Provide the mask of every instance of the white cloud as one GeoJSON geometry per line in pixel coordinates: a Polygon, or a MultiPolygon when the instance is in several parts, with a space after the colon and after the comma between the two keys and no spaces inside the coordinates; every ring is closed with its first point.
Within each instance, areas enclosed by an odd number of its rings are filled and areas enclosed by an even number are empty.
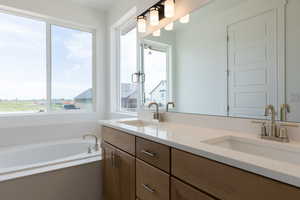
{"type": "Polygon", "coordinates": [[[92,56],[92,34],[88,33],[80,32],[82,33],[74,33],[69,39],[64,42],[65,47],[67,48],[69,52],[68,55],[68,59],[76,58],[87,59],[91,58],[92,56]]]}

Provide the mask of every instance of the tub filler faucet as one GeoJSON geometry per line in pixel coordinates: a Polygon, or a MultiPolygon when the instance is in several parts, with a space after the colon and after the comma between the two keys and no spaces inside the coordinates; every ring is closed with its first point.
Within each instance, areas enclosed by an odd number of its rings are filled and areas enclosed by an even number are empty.
{"type": "Polygon", "coordinates": [[[88,153],[92,153],[92,150],[97,151],[99,151],[99,147],[98,138],[96,135],[91,134],[87,134],[83,136],[84,141],[87,137],[93,137],[95,140],[95,144],[92,148],[91,145],[88,149],[88,153]]]}

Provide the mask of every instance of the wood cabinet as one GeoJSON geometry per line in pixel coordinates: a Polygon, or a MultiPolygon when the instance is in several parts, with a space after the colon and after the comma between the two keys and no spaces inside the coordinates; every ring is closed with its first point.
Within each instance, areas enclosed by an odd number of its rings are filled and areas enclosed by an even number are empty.
{"type": "Polygon", "coordinates": [[[136,194],[139,199],[146,200],[169,200],[169,180],[170,176],[166,173],[154,167],[153,167],[142,161],[137,159],[136,162],[136,194]]]}
{"type": "Polygon", "coordinates": [[[127,153],[119,150],[111,145],[104,142],[102,145],[104,161],[104,196],[106,200],[135,200],[135,158],[127,153]]]}
{"type": "Polygon", "coordinates": [[[284,199],[291,200],[296,200],[300,199],[300,189],[289,185],[248,172],[217,162],[208,159],[175,149],[172,149],[172,175],[222,200],[267,200],[265,199],[280,200],[284,199]]]}
{"type": "Polygon", "coordinates": [[[106,127],[103,127],[102,132],[102,137],[104,141],[126,152],[132,155],[135,155],[135,136],[134,136],[118,130],[106,127]]]}
{"type": "Polygon", "coordinates": [[[300,189],[296,187],[286,184],[252,173],[233,167],[199,156],[135,136],[112,128],[103,127],[103,139],[104,175],[104,194],[105,200],[216,200],[265,200],[269,199],[276,200],[296,200],[300,199],[300,189]]]}
{"type": "Polygon", "coordinates": [[[171,200],[215,200],[215,199],[204,193],[182,182],[172,177],[171,180],[171,200]]]}
{"type": "Polygon", "coordinates": [[[170,147],[147,140],[140,138],[136,138],[136,157],[156,167],[165,171],[166,172],[170,172],[170,147]]]}

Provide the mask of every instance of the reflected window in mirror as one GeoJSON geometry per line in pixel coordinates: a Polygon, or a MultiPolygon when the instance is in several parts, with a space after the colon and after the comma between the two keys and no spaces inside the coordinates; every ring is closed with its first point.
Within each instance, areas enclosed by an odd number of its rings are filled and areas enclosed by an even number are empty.
{"type": "Polygon", "coordinates": [[[170,92],[169,87],[171,83],[169,73],[170,75],[171,68],[169,60],[171,59],[171,46],[167,44],[163,43],[156,42],[150,41],[144,41],[142,47],[143,45],[142,52],[142,71],[144,75],[143,81],[141,81],[142,95],[142,101],[145,106],[151,102],[157,102],[160,107],[165,107],[167,102],[170,97],[170,92]]]}

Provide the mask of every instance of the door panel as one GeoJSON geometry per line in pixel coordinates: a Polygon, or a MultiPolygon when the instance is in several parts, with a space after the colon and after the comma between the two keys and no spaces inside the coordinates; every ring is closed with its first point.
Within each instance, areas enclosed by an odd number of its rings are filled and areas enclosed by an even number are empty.
{"type": "Polygon", "coordinates": [[[169,200],[169,180],[170,176],[166,173],[138,159],[136,161],[136,194],[139,199],[146,200],[169,200]]]}
{"type": "Polygon", "coordinates": [[[102,147],[103,151],[104,159],[104,171],[103,175],[104,179],[104,198],[108,200],[117,200],[119,197],[118,187],[117,180],[117,175],[113,166],[112,161],[113,153],[116,151],[111,146],[106,144],[107,143],[103,143],[102,147]],[[110,187],[113,186],[115,187],[110,187]]]}
{"type": "Polygon", "coordinates": [[[115,148],[107,143],[103,143],[104,167],[104,196],[106,200],[135,200],[135,158],[132,156],[122,151],[115,148]]]}
{"type": "Polygon", "coordinates": [[[276,34],[275,17],[276,15],[274,11],[269,11],[269,12],[244,20],[228,27],[228,34],[229,38],[228,45],[228,67],[229,73],[228,84],[229,116],[259,118],[264,118],[264,109],[266,105],[271,104],[278,108],[277,95],[277,88],[278,88],[276,79],[277,75],[277,64],[276,60],[277,56],[276,49],[276,34]]]}

